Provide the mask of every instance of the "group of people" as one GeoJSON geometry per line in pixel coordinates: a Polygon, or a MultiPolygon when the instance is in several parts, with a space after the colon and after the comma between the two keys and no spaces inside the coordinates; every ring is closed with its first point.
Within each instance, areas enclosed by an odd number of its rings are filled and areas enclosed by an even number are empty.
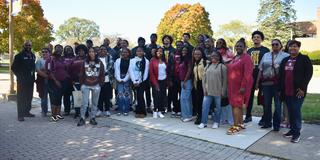
{"type": "Polygon", "coordinates": [[[30,113],[34,81],[37,85],[37,90],[41,99],[42,115],[47,117],[48,107],[48,93],[50,98],[51,110],[51,120],[56,122],[64,116],[70,115],[71,108],[75,107],[75,118],[80,117],[77,126],[84,126],[86,117],[90,117],[90,124],[97,125],[95,118],[102,115],[110,116],[113,105],[110,99],[115,98],[116,111],[118,116],[126,116],[133,110],[136,118],[145,118],[149,112],[155,118],[164,118],[166,113],[171,113],[171,117],[180,119],[184,122],[193,121],[201,129],[207,127],[209,114],[212,113],[213,124],[212,128],[217,128],[223,124],[230,124],[227,134],[234,135],[245,129],[245,124],[253,120],[251,114],[255,90],[259,89],[258,101],[263,107],[263,115],[259,123],[262,128],[271,128],[275,131],[279,131],[281,122],[285,119],[289,121],[290,129],[284,136],[292,137],[291,142],[298,142],[300,138],[301,122],[301,108],[307,92],[307,86],[312,76],[313,68],[309,58],[299,52],[301,42],[291,39],[284,47],[279,39],[272,39],[271,44],[271,51],[262,45],[264,34],[260,31],[254,31],[252,35],[253,47],[247,50],[247,44],[243,38],[239,39],[234,48],[234,53],[228,48],[225,40],[221,38],[216,41],[211,37],[206,35],[198,35],[198,45],[194,46],[189,43],[190,33],[184,33],[181,40],[175,40],[175,49],[173,45],[174,40],[169,34],[162,37],[162,46],[157,44],[157,34],[151,34],[150,39],[151,43],[146,45],[146,39],[138,37],[138,45],[130,50],[128,41],[119,38],[115,47],[111,48],[109,39],[104,39],[102,46],[94,46],[91,40],[87,40],[85,44],[75,44],[75,47],[58,45],[41,49],[41,57],[37,60],[31,49],[31,42],[25,42],[23,51],[16,55],[11,68],[17,78],[17,95],[18,121],[24,121],[24,117],[35,117],[30,113]],[[74,91],[82,91],[81,104],[76,106],[73,94],[74,91]],[[282,117],[282,102],[284,102],[285,113],[282,117]],[[61,114],[62,99],[64,107],[64,115],[61,114]],[[272,100],[274,101],[275,108],[272,116],[272,100]],[[243,108],[246,108],[246,116],[243,120],[243,108]]]}

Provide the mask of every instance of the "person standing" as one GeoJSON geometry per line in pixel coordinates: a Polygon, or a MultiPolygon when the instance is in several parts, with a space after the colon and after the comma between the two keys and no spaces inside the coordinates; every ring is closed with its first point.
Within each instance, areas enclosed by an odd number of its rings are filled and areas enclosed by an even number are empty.
{"type": "MultiPolygon", "coordinates": [[[[252,34],[252,40],[254,44],[254,47],[251,48],[246,52],[250,55],[254,65],[253,74],[254,81],[250,95],[250,98],[246,112],[246,116],[244,122],[245,123],[251,122],[252,120],[252,116],[251,111],[252,113],[254,95],[255,89],[255,85],[257,80],[258,72],[259,74],[259,69],[258,67],[260,62],[262,58],[265,53],[270,52],[270,50],[262,45],[262,43],[265,37],[264,36],[263,32],[259,31],[254,31],[252,34]]],[[[260,121],[259,120],[259,125],[261,126],[265,125],[263,124],[264,118],[264,113],[263,115],[260,121]]],[[[262,91],[261,85],[259,83],[259,95],[261,95],[262,91]]],[[[260,105],[260,104],[264,107],[258,96],[258,105],[260,105]]]]}
{"type": "MultiPolygon", "coordinates": [[[[72,94],[73,89],[71,76],[69,75],[68,74],[68,79],[66,83],[66,88],[64,89],[65,93],[64,91],[63,96],[64,112],[64,116],[66,116],[70,115],[71,106],[71,102],[72,94]]],[[[68,70],[70,69],[70,66],[73,61],[75,57],[73,49],[71,46],[68,45],[64,47],[63,54],[63,58],[68,70]]],[[[69,74],[70,72],[67,73],[69,74]]]]}
{"type": "Polygon", "coordinates": [[[108,117],[111,115],[110,110],[110,109],[112,106],[111,100],[112,96],[112,84],[114,72],[114,64],[113,59],[110,53],[107,52],[107,47],[103,45],[101,46],[100,47],[100,53],[99,58],[105,68],[104,67],[105,73],[105,77],[103,85],[101,87],[98,103],[98,111],[96,115],[96,116],[100,116],[102,114],[108,117]]]}
{"type": "Polygon", "coordinates": [[[144,118],[146,115],[146,107],[145,103],[144,94],[146,84],[149,72],[149,60],[147,60],[144,56],[144,52],[142,47],[138,47],[140,48],[137,48],[137,56],[134,58],[130,60],[130,64],[129,71],[130,77],[136,90],[137,98],[136,114],[136,118],[144,118]]]}
{"type": "Polygon", "coordinates": [[[194,45],[193,47],[189,41],[191,38],[191,37],[190,33],[183,33],[183,35],[182,36],[184,45],[189,47],[192,52],[194,48],[194,45]]]}
{"type": "Polygon", "coordinates": [[[212,57],[210,56],[213,51],[215,50],[214,43],[214,39],[210,37],[211,38],[207,38],[204,43],[205,43],[205,47],[204,52],[206,57],[204,58],[209,59],[212,57]]]}
{"type": "Polygon", "coordinates": [[[264,97],[264,106],[265,104],[264,111],[264,115],[265,115],[263,124],[265,124],[260,128],[269,128],[273,125],[273,130],[275,131],[279,131],[280,127],[281,119],[281,104],[280,95],[278,94],[279,86],[279,77],[280,79],[279,72],[280,64],[284,58],[288,57],[290,55],[289,54],[282,51],[281,51],[283,46],[282,45],[281,41],[278,39],[273,39],[271,42],[272,47],[272,51],[265,54],[264,55],[259,65],[259,72],[257,80],[255,87],[258,89],[260,84],[262,85],[262,89],[264,97]],[[274,109],[274,114],[272,117],[272,99],[274,99],[275,111],[274,109]],[[273,116],[273,123],[271,122],[272,118],[273,116]]]}
{"type": "Polygon", "coordinates": [[[167,97],[166,95],[167,79],[167,66],[165,62],[165,59],[163,55],[163,48],[158,48],[156,52],[156,55],[151,59],[150,64],[150,79],[152,87],[152,93],[154,101],[153,118],[164,118],[164,115],[161,113],[163,112],[166,105],[166,101],[167,97]]]}
{"type": "Polygon", "coordinates": [[[85,113],[87,110],[89,103],[89,97],[91,91],[91,96],[92,104],[90,116],[90,124],[93,125],[97,125],[97,123],[95,119],[99,97],[101,86],[103,85],[105,76],[104,66],[102,62],[99,59],[97,54],[93,48],[90,48],[88,51],[89,53],[81,68],[80,73],[80,80],[82,95],[81,117],[77,125],[77,126],[81,126],[85,125],[85,113]]]}
{"type": "Polygon", "coordinates": [[[251,89],[253,81],[252,73],[253,69],[253,64],[249,54],[246,54],[246,45],[245,41],[242,37],[236,44],[235,48],[236,50],[236,55],[232,61],[227,65],[228,74],[227,78],[228,86],[228,93],[229,103],[231,104],[233,113],[234,125],[228,129],[227,134],[235,134],[239,132],[243,129],[245,129],[243,122],[243,113],[242,111],[244,107],[247,107],[249,101],[251,89]]]}
{"type": "Polygon", "coordinates": [[[42,56],[37,60],[35,66],[37,74],[36,85],[37,91],[41,100],[41,113],[43,117],[45,117],[47,116],[48,108],[48,75],[45,70],[45,65],[46,61],[50,58],[50,50],[47,48],[42,48],[41,52],[42,56]]]}
{"type": "Polygon", "coordinates": [[[223,38],[219,38],[216,43],[216,49],[221,55],[223,59],[223,62],[226,64],[230,62],[233,58],[234,56],[231,50],[227,47],[227,43],[226,42],[223,38]]]}
{"type": "Polygon", "coordinates": [[[156,42],[157,42],[157,39],[158,37],[156,33],[152,33],[150,36],[150,44],[148,44],[146,45],[147,51],[145,57],[149,60],[151,60],[152,56],[153,58],[152,52],[151,54],[152,49],[156,49],[160,47],[156,42]]]}
{"type": "Polygon", "coordinates": [[[284,97],[288,110],[289,115],[290,129],[287,133],[284,134],[285,137],[291,137],[291,143],[298,143],[300,139],[300,133],[302,125],[301,112],[301,108],[303,103],[306,96],[308,85],[312,77],[313,73],[313,67],[310,60],[308,56],[300,53],[301,42],[293,40],[289,44],[289,52],[290,56],[283,59],[280,65],[280,89],[282,97],[284,97]]]}
{"type": "Polygon", "coordinates": [[[11,67],[12,72],[14,73],[17,79],[17,105],[18,121],[24,121],[24,117],[35,117],[35,115],[30,113],[31,107],[32,105],[33,89],[35,78],[35,62],[36,58],[34,54],[32,52],[32,45],[31,41],[26,41],[23,46],[23,50],[14,57],[14,59],[13,63],[11,67]]]}

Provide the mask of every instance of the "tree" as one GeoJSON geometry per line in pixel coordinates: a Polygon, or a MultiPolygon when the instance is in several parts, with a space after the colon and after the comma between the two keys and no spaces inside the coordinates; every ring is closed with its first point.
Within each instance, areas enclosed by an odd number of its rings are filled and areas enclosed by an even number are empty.
{"type": "Polygon", "coordinates": [[[293,2],[294,4],[295,0],[260,0],[260,8],[258,12],[258,16],[257,21],[259,25],[259,30],[261,30],[265,35],[265,39],[268,43],[272,38],[277,38],[284,42],[288,41],[291,37],[292,32],[295,32],[292,25],[292,22],[296,20],[296,11],[293,7],[293,2]]]}
{"type": "Polygon", "coordinates": [[[233,48],[234,47],[236,42],[242,37],[246,39],[247,39],[249,35],[249,38],[252,31],[253,27],[254,26],[248,25],[239,20],[233,20],[226,24],[224,24],[219,26],[219,30],[215,33],[215,37],[220,38],[224,38],[226,41],[229,48],[233,48]]]}
{"type": "Polygon", "coordinates": [[[59,28],[56,33],[56,37],[58,38],[60,42],[66,42],[66,41],[70,42],[70,41],[83,43],[84,42],[88,39],[97,38],[95,37],[100,37],[100,35],[99,26],[93,21],[81,18],[75,17],[73,17],[64,22],[64,24],[60,25],[59,28]]]}
{"type": "Polygon", "coordinates": [[[166,34],[171,35],[174,39],[174,41],[179,40],[183,39],[182,38],[183,33],[187,32],[191,34],[191,37],[190,42],[192,45],[196,45],[198,35],[203,34],[207,34],[211,36],[213,35],[213,32],[211,28],[211,23],[209,19],[209,14],[205,9],[200,3],[197,3],[192,5],[188,4],[177,4],[167,11],[164,16],[161,20],[157,28],[158,39],[158,43],[162,43],[161,40],[162,36],[166,34]]]}
{"type": "MultiPolygon", "coordinates": [[[[21,11],[18,15],[13,17],[14,35],[14,50],[19,52],[22,48],[24,41],[29,40],[32,42],[33,50],[38,51],[48,43],[49,43],[55,39],[52,36],[53,28],[51,24],[44,18],[43,10],[40,5],[40,0],[23,0],[24,5],[21,11]]],[[[5,0],[0,0],[0,53],[7,52],[8,54],[8,38],[9,34],[8,13],[9,15],[8,7],[5,0]]]]}

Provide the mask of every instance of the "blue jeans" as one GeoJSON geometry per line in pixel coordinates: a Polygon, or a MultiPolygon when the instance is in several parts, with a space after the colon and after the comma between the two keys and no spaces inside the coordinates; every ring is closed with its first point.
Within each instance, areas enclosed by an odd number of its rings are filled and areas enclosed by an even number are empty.
{"type": "Polygon", "coordinates": [[[118,106],[118,111],[121,113],[127,113],[129,112],[131,97],[131,90],[130,81],[127,82],[117,83],[117,92],[118,106]]]}
{"type": "Polygon", "coordinates": [[[216,123],[220,123],[221,111],[221,97],[219,96],[204,96],[202,108],[202,114],[201,123],[206,124],[207,124],[208,120],[208,115],[211,105],[214,100],[215,104],[214,119],[215,124],[216,123]]]}
{"type": "Polygon", "coordinates": [[[288,109],[289,119],[291,132],[296,136],[300,135],[301,125],[302,125],[301,114],[301,108],[304,101],[304,98],[299,98],[295,96],[286,96],[285,99],[286,104],[288,109]]]}
{"type": "Polygon", "coordinates": [[[183,87],[183,80],[181,83],[181,95],[180,99],[181,111],[182,118],[192,118],[192,98],[191,94],[192,88],[192,80],[188,80],[186,83],[186,88],[183,87]]]}
{"type": "Polygon", "coordinates": [[[97,110],[98,101],[100,92],[100,88],[101,89],[99,84],[98,84],[94,86],[83,85],[81,86],[82,96],[83,96],[82,103],[81,114],[81,118],[85,119],[85,114],[87,110],[89,102],[89,97],[91,91],[91,96],[92,104],[91,113],[90,117],[92,118],[96,118],[95,117],[97,110]]]}
{"type": "Polygon", "coordinates": [[[226,121],[229,123],[227,124],[232,124],[234,123],[233,118],[231,105],[226,105],[228,106],[221,107],[221,121],[225,122],[226,121]]]}
{"type": "Polygon", "coordinates": [[[45,83],[43,87],[43,97],[41,99],[41,107],[42,111],[41,112],[45,114],[48,112],[48,84],[45,80],[45,83]]]}
{"type": "Polygon", "coordinates": [[[264,98],[264,116],[265,114],[264,121],[265,125],[270,125],[271,127],[272,113],[272,100],[274,99],[275,108],[273,116],[273,128],[278,129],[280,128],[281,118],[281,105],[280,96],[278,93],[278,85],[264,85],[262,86],[264,98]]]}

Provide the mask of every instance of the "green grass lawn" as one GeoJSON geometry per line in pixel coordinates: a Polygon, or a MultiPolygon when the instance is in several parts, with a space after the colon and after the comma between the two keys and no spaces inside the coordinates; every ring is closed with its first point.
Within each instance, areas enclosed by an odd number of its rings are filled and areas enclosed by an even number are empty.
{"type": "Polygon", "coordinates": [[[0,67],[0,73],[9,73],[9,68],[7,67],[0,67]]]}
{"type": "MultiPolygon", "coordinates": [[[[308,94],[307,97],[306,97],[302,107],[302,117],[305,122],[310,123],[320,124],[320,94],[308,94]]],[[[255,103],[253,110],[252,109],[252,114],[256,116],[262,116],[263,111],[262,106],[257,106],[257,104],[255,100],[254,105],[255,103]]],[[[254,99],[256,100],[256,98],[254,99]]]]}

